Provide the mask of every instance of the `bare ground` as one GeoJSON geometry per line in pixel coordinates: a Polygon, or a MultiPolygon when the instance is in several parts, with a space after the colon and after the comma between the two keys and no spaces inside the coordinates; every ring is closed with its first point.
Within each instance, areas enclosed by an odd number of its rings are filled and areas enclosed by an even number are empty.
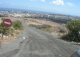
{"type": "Polygon", "coordinates": [[[65,24],[62,24],[50,21],[43,20],[32,18],[28,18],[26,19],[25,20],[27,24],[28,25],[32,24],[35,25],[39,25],[46,24],[52,26],[53,31],[52,34],[54,34],[58,36],[62,36],[64,34],[59,32],[61,28],[62,29],[66,29],[67,30],[65,26],[65,24]]]}

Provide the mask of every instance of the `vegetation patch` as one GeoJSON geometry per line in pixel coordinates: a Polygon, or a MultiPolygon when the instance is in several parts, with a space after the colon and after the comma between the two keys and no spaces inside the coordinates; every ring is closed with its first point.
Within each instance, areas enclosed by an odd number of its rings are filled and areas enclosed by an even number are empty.
{"type": "Polygon", "coordinates": [[[28,26],[35,27],[37,29],[38,29],[51,33],[53,31],[51,26],[49,25],[44,24],[42,25],[35,25],[31,24],[28,26]]]}
{"type": "Polygon", "coordinates": [[[5,28],[2,24],[2,23],[5,19],[6,18],[2,18],[1,21],[2,21],[0,24],[0,46],[1,44],[2,39],[3,41],[3,45],[5,42],[6,41],[10,42],[11,41],[14,39],[18,38],[16,37],[19,36],[21,34],[24,29],[24,28],[21,22],[19,21],[21,20],[17,20],[13,22],[12,20],[12,26],[7,28],[5,28]],[[2,38],[2,33],[3,35],[3,39],[2,38]],[[11,39],[12,39],[12,40],[11,40],[11,39]]]}
{"type": "MultiPolygon", "coordinates": [[[[1,22],[0,25],[0,33],[4,33],[5,35],[9,34],[15,30],[22,30],[23,28],[23,27],[22,23],[18,20],[13,22],[12,21],[12,26],[8,28],[5,28],[2,24],[1,22]],[[4,32],[4,30],[5,30],[5,31],[4,32]]],[[[2,21],[6,19],[2,18],[2,21]]]]}
{"type": "Polygon", "coordinates": [[[18,20],[16,21],[14,21],[12,25],[14,29],[19,30],[23,29],[23,27],[22,23],[18,20]]]}
{"type": "Polygon", "coordinates": [[[61,38],[71,41],[73,41],[80,42],[80,33],[79,35],[80,27],[80,20],[71,20],[73,21],[69,21],[66,25],[66,27],[67,27],[69,31],[68,30],[68,34],[67,34],[61,38]]]}

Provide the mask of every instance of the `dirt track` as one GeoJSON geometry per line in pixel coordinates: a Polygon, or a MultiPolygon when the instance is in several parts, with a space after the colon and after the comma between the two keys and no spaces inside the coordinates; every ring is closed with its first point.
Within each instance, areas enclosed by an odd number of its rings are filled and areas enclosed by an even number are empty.
{"type": "Polygon", "coordinates": [[[25,20],[21,20],[25,28],[25,30],[22,34],[22,35],[18,37],[18,39],[10,43],[11,44],[3,45],[0,49],[0,55],[1,53],[0,57],[70,57],[71,54],[75,51],[79,49],[80,49],[79,46],[80,48],[80,46],[74,45],[73,46],[70,42],[66,42],[62,40],[58,39],[58,37],[54,35],[52,35],[48,33],[41,31],[37,29],[26,26],[25,22],[23,21],[25,20]],[[22,38],[25,37],[25,40],[22,38]]]}

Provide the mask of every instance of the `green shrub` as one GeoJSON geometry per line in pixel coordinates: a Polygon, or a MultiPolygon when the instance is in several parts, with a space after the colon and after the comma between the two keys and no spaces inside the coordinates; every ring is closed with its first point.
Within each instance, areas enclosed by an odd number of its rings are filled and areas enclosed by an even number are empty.
{"type": "Polygon", "coordinates": [[[6,35],[8,35],[10,32],[10,28],[5,28],[2,24],[1,22],[0,27],[0,33],[2,33],[6,35]]]}
{"type": "Polygon", "coordinates": [[[11,30],[9,29],[11,28],[4,28],[4,35],[9,35],[11,30]]]}
{"type": "Polygon", "coordinates": [[[36,25],[31,24],[28,26],[35,27],[36,27],[36,25]]]}
{"type": "Polygon", "coordinates": [[[13,28],[16,29],[22,29],[23,27],[22,23],[18,20],[14,22],[13,23],[13,28]]]}
{"type": "Polygon", "coordinates": [[[4,28],[1,22],[0,27],[0,33],[2,33],[4,28]]]}
{"type": "MultiPolygon", "coordinates": [[[[9,27],[10,28],[5,28],[2,24],[1,22],[0,25],[0,33],[3,33],[5,35],[9,35],[13,30],[9,27]]],[[[22,23],[18,20],[14,22],[13,21],[12,27],[15,29],[23,29],[22,23]]],[[[3,21],[6,19],[4,18],[0,19],[3,21]]]]}
{"type": "Polygon", "coordinates": [[[73,20],[69,22],[66,24],[66,25],[69,30],[69,35],[67,35],[71,38],[69,39],[73,41],[78,41],[79,43],[80,39],[79,35],[80,27],[80,20],[73,20]]]}
{"type": "Polygon", "coordinates": [[[44,24],[40,26],[41,28],[40,29],[47,32],[51,33],[52,31],[52,27],[49,25],[44,24]]]}

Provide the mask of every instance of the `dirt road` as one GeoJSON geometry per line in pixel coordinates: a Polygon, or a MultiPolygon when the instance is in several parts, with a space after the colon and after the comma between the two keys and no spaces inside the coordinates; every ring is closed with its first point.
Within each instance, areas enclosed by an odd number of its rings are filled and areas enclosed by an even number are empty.
{"type": "Polygon", "coordinates": [[[24,33],[23,31],[22,35],[21,35],[17,38],[18,39],[14,41],[9,44],[5,45],[3,45],[0,49],[0,57],[70,57],[71,54],[75,51],[79,49],[80,49],[79,46],[75,45],[73,45],[69,42],[66,42],[62,40],[58,39],[58,37],[54,35],[52,35],[48,33],[44,32],[34,28],[26,26],[26,22],[25,24],[24,20],[21,20],[25,28],[24,33]],[[23,38],[24,36],[24,40],[23,38]]]}

